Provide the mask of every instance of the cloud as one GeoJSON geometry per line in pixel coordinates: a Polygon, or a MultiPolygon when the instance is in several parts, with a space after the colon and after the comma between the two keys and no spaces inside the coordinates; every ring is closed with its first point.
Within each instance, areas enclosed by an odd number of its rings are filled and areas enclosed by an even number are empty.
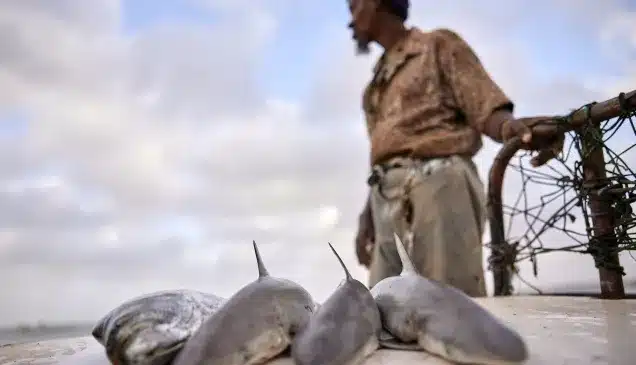
{"type": "MultiPolygon", "coordinates": [[[[191,287],[228,295],[256,275],[250,240],[257,240],[270,271],[301,282],[321,300],[343,279],[341,269],[325,243],[332,241],[356,277],[365,278],[367,273],[356,265],[352,241],[357,217],[367,191],[368,142],[360,110],[361,89],[367,81],[378,50],[369,58],[356,58],[346,26],[348,16],[344,4],[315,5],[276,0],[256,2],[198,1],[183,2],[195,16],[170,16],[152,21],[152,12],[164,5],[142,9],[151,21],[136,22],[128,1],[100,0],[85,6],[69,1],[10,1],[0,5],[0,42],[4,51],[0,60],[0,283],[6,290],[0,313],[0,324],[40,320],[92,320],[127,298],[146,291],[177,287],[191,287]],[[290,41],[302,35],[304,42],[290,41]]],[[[424,28],[444,26],[458,30],[474,47],[493,76],[517,102],[520,115],[560,113],[591,100],[614,96],[620,81],[634,72],[630,50],[616,47],[629,23],[620,12],[626,4],[616,1],[599,10],[590,0],[572,7],[566,0],[550,6],[519,0],[502,4],[491,0],[478,7],[460,0],[445,4],[423,1],[414,5],[413,23],[424,28]],[[596,56],[582,59],[579,53],[593,49],[596,56]],[[602,11],[602,18],[588,15],[602,11]]],[[[498,147],[488,141],[476,160],[484,177],[498,147]]],[[[577,263],[568,257],[579,277],[592,277],[595,273],[589,262],[577,263]]],[[[549,263],[558,270],[565,258],[549,263]]],[[[549,277],[541,276],[542,285],[556,281],[549,277]]],[[[506,194],[514,189],[507,183],[506,194]]]]}

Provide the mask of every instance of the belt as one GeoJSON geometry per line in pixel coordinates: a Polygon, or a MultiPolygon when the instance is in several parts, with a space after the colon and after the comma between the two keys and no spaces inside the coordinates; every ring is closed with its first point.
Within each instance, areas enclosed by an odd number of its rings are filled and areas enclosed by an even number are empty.
{"type": "Polygon", "coordinates": [[[423,159],[425,160],[417,159],[406,159],[373,165],[371,173],[367,180],[367,184],[372,187],[377,185],[379,194],[383,197],[386,198],[380,183],[384,175],[390,170],[398,168],[417,168],[425,176],[429,176],[444,166],[448,165],[452,161],[452,157],[440,157],[442,158],[423,159]]]}
{"type": "Polygon", "coordinates": [[[367,185],[372,186],[379,184],[383,174],[386,174],[390,170],[398,168],[403,168],[408,166],[400,162],[388,162],[390,163],[377,164],[372,167],[371,173],[367,180],[367,185]]]}

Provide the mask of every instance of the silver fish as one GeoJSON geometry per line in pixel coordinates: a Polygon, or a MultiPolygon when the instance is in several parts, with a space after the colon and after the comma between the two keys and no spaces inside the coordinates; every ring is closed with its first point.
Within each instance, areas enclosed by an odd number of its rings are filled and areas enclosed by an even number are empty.
{"type": "Polygon", "coordinates": [[[365,285],[352,277],[341,258],[331,244],[328,244],[340,263],[345,273],[345,280],[323,304],[321,308],[311,319],[306,329],[295,337],[291,353],[296,365],[358,365],[378,348],[378,337],[382,327],[378,308],[371,294],[365,285]]]}
{"type": "Polygon", "coordinates": [[[188,341],[175,360],[174,365],[251,365],[264,363],[284,352],[289,346],[294,336],[305,328],[315,308],[315,304],[310,294],[299,285],[289,280],[270,276],[263,263],[255,241],[253,246],[258,268],[258,279],[246,285],[224,303],[222,307],[208,319],[188,341]]]}
{"type": "Polygon", "coordinates": [[[110,362],[116,365],[164,365],[170,363],[188,339],[214,311],[221,306],[223,299],[211,294],[190,290],[169,290],[156,292],[135,298],[125,302],[105,315],[95,326],[92,332],[92,336],[105,347],[110,362]]]}
{"type": "Polygon", "coordinates": [[[384,279],[375,285],[371,291],[381,312],[383,325],[388,332],[383,334],[380,341],[382,347],[403,349],[410,346],[422,349],[456,363],[482,364],[486,365],[519,364],[527,361],[528,355],[524,341],[519,334],[504,324],[460,290],[436,281],[427,279],[417,273],[399,237],[394,233],[394,237],[403,268],[400,275],[384,279]],[[391,340],[387,335],[393,336],[399,341],[391,340]]]}

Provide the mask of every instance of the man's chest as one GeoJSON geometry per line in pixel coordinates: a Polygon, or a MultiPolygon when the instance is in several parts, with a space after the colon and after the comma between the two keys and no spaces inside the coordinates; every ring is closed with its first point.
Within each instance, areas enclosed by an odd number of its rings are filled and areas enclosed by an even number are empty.
{"type": "Polygon", "coordinates": [[[363,97],[363,106],[368,119],[374,120],[379,118],[398,117],[402,114],[409,113],[411,108],[415,106],[421,107],[424,102],[437,103],[441,95],[442,90],[440,70],[437,64],[434,50],[427,45],[420,45],[417,50],[413,50],[409,52],[397,52],[393,54],[387,54],[380,62],[374,71],[372,79],[366,87],[363,97]]]}

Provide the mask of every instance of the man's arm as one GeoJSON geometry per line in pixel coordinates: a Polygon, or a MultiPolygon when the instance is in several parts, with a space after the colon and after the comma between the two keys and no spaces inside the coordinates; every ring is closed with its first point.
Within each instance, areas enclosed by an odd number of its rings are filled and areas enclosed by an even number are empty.
{"type": "Polygon", "coordinates": [[[558,155],[563,150],[564,134],[556,126],[541,135],[534,136],[531,128],[539,123],[554,120],[555,116],[545,116],[516,119],[513,114],[514,105],[487,73],[477,56],[468,44],[457,34],[449,30],[437,30],[437,47],[439,62],[443,77],[452,91],[459,109],[470,123],[479,131],[500,143],[513,137],[519,137],[523,143],[523,148],[540,152],[530,160],[533,166],[540,166],[558,155]]]}
{"type": "Polygon", "coordinates": [[[360,218],[371,213],[371,189],[369,189],[369,190],[365,204],[363,209],[360,215],[360,218]]]}
{"type": "Polygon", "coordinates": [[[496,141],[501,143],[503,139],[503,127],[505,123],[513,121],[515,119],[514,115],[512,111],[506,108],[501,108],[493,111],[487,119],[484,124],[484,128],[481,132],[487,135],[496,141]]]}
{"type": "Polygon", "coordinates": [[[514,119],[514,104],[491,78],[470,46],[455,32],[445,29],[441,29],[436,32],[438,37],[437,48],[439,64],[444,78],[453,93],[457,106],[465,116],[468,122],[472,124],[477,130],[498,142],[502,142],[502,128],[505,123],[514,119]]]}

